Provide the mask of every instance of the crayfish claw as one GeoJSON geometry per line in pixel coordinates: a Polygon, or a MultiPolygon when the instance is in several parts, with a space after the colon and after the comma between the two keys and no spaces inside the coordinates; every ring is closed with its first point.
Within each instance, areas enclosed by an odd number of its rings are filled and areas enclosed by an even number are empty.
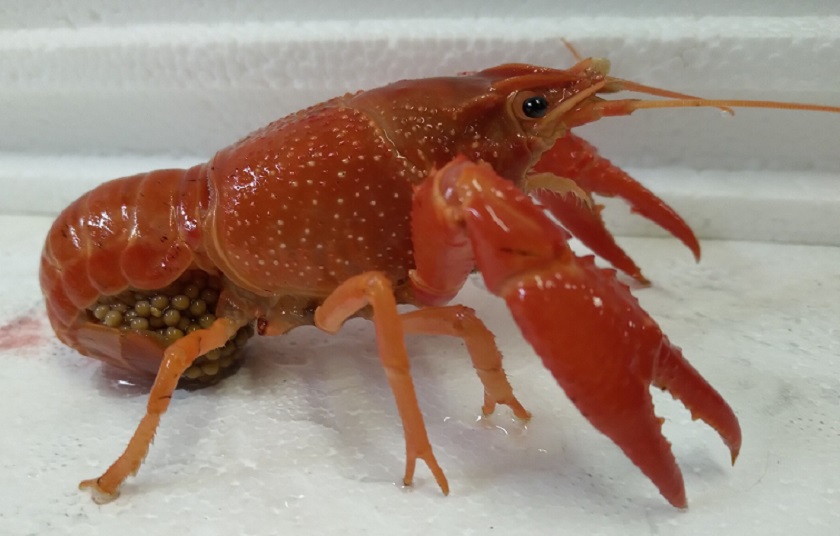
{"type": "Polygon", "coordinates": [[[683,356],[679,348],[671,344],[664,337],[664,343],[657,359],[652,384],[667,391],[690,411],[693,420],[701,420],[718,432],[725,445],[729,448],[733,466],[738,456],[742,440],[741,430],[737,418],[723,398],[697,371],[683,356]]]}
{"type": "Polygon", "coordinates": [[[662,420],[655,415],[650,390],[651,385],[666,389],[689,409],[693,417],[701,419],[717,431],[735,459],[741,442],[741,433],[737,418],[723,398],[682,356],[678,348],[670,343],[653,320],[642,310],[627,288],[615,278],[614,272],[597,268],[590,258],[553,261],[543,272],[520,280],[516,292],[506,296],[506,300],[525,337],[529,341],[570,399],[593,426],[610,438],[657,487],[662,495],[675,507],[684,508],[687,504],[683,479],[669,443],[662,434],[662,420]]]}
{"type": "MultiPolygon", "coordinates": [[[[667,389],[693,413],[717,430],[735,458],[740,447],[741,436],[737,418],[721,396],[683,358],[678,348],[669,342],[653,319],[643,310],[626,285],[617,279],[615,270],[598,268],[592,256],[577,257],[569,246],[565,234],[532,201],[488,167],[456,161],[438,174],[439,190],[457,192],[443,201],[459,206],[475,260],[489,290],[504,299],[522,333],[569,398],[593,426],[612,440],[675,507],[684,508],[687,504],[683,478],[668,441],[662,434],[662,421],[655,415],[650,386],[667,389]]],[[[492,404],[514,399],[503,396],[491,400],[492,404]]],[[[485,400],[485,409],[493,409],[485,400]]],[[[593,228],[604,230],[600,223],[593,228]]]]}
{"type": "MultiPolygon", "coordinates": [[[[627,173],[600,155],[595,147],[571,132],[557,141],[553,147],[544,154],[533,170],[539,175],[548,173],[572,178],[578,187],[589,194],[621,198],[629,204],[632,212],[648,219],[669,232],[689,248],[697,261],[700,257],[700,247],[697,237],[687,223],[674,209],[627,173]]],[[[595,253],[618,269],[633,277],[643,284],[649,284],[631,258],[623,251],[605,225],[600,213],[602,206],[596,204],[592,211],[577,203],[572,203],[562,196],[552,195],[552,188],[536,191],[536,196],[565,227],[595,253]]]]}

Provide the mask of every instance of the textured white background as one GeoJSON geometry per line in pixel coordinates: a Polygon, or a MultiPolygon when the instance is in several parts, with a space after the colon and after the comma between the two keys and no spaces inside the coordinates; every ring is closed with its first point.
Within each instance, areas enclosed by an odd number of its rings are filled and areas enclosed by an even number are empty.
{"type": "MultiPolygon", "coordinates": [[[[216,388],[178,395],[145,467],[117,503],[99,508],[74,487],[78,480],[96,475],[120,452],[145,406],[141,389],[119,388],[96,364],[57,344],[43,325],[31,329],[39,344],[3,353],[5,403],[0,408],[0,534],[164,533],[507,534],[516,532],[590,534],[836,534],[840,479],[839,248],[704,241],[705,259],[698,267],[674,240],[624,240],[656,286],[637,294],[670,336],[734,406],[744,425],[745,447],[734,469],[717,437],[669,400],[656,398],[686,478],[691,508],[685,513],[670,508],[630,463],[576,413],[520,338],[501,305],[470,284],[459,299],[476,308],[498,336],[514,386],[536,418],[525,430],[505,413],[477,423],[480,389],[460,344],[442,339],[410,339],[410,351],[430,435],[453,488],[444,500],[421,465],[416,488],[405,492],[395,485],[402,470],[402,435],[367,324],[352,323],[335,339],[312,331],[254,344],[245,370],[216,388]]],[[[586,54],[610,57],[617,76],[711,97],[732,96],[840,104],[840,11],[835,2],[709,2],[702,13],[697,2],[622,1],[424,2],[250,2],[204,1],[123,3],[90,1],[0,1],[0,214],[55,213],[83,191],[108,178],[160,166],[192,164],[271,119],[330,96],[403,78],[470,70],[511,60],[563,66],[572,62],[558,38],[569,38],[586,54]]],[[[674,203],[703,236],[840,244],[840,116],[742,110],[732,119],[712,110],[650,112],[587,127],[580,132],[674,203]]],[[[50,217],[0,216],[0,326],[21,314],[43,319],[35,266],[50,217]]],[[[654,233],[613,206],[611,224],[626,233],[654,233]]]]}
{"type": "MultiPolygon", "coordinates": [[[[517,2],[362,2],[351,5],[335,0],[307,4],[197,0],[179,3],[35,2],[0,6],[0,188],[9,194],[0,199],[0,213],[56,213],[83,191],[111,177],[163,166],[186,165],[202,161],[249,131],[287,113],[342,92],[371,87],[398,79],[471,70],[513,60],[565,67],[573,61],[558,39],[568,38],[587,54],[611,58],[615,75],[711,97],[744,97],[840,104],[840,8],[832,1],[792,4],[784,2],[712,2],[701,11],[696,2],[517,2]]],[[[715,110],[658,110],[584,127],[580,133],[675,204],[704,236],[837,244],[834,228],[840,224],[840,187],[836,187],[840,117],[824,114],[743,110],[732,119],[715,110]],[[728,207],[711,215],[708,206],[728,207]],[[754,178],[739,172],[756,171],[754,178]],[[773,218],[759,218],[771,210],[773,218]]],[[[657,231],[622,215],[611,220],[621,232],[646,235],[657,231]]]]}

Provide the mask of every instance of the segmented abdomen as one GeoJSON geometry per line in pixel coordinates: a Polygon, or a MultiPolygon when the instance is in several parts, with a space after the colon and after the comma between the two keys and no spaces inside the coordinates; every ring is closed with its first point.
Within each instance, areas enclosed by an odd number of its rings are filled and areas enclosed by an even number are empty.
{"type": "Polygon", "coordinates": [[[81,328],[88,324],[87,309],[103,296],[115,295],[127,289],[156,289],[168,285],[193,264],[206,265],[208,261],[200,253],[201,228],[200,216],[206,208],[208,197],[205,165],[200,165],[187,170],[161,170],[110,181],[83,195],[63,211],[52,225],[42,253],[40,272],[40,281],[50,322],[61,340],[84,354],[107,360],[102,351],[91,347],[81,328]]]}

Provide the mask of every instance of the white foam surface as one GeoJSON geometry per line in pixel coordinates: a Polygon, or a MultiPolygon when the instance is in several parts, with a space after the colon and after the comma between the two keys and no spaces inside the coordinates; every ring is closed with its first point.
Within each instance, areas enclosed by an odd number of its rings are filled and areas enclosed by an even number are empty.
{"type": "Polygon", "coordinates": [[[404,448],[401,427],[376,353],[372,329],[365,321],[352,321],[333,337],[311,329],[251,343],[243,370],[220,385],[197,392],[177,392],[147,461],[116,502],[99,507],[75,487],[79,480],[98,475],[120,452],[145,410],[143,389],[118,385],[98,364],[58,344],[43,324],[43,306],[35,275],[41,241],[51,220],[46,217],[0,217],[0,253],[4,266],[0,286],[0,326],[19,316],[40,319],[41,325],[14,332],[38,338],[32,345],[0,352],[4,367],[0,383],[5,402],[0,407],[0,534],[281,534],[701,534],[834,535],[839,524],[840,460],[836,454],[840,429],[840,248],[716,241],[704,241],[705,257],[698,266],[674,239],[621,239],[656,285],[635,293],[685,355],[732,405],[741,420],[745,443],[738,463],[730,468],[726,449],[715,434],[669,398],[656,394],[657,408],[685,476],[690,509],[673,510],[631,463],[577,413],[521,338],[501,303],[470,282],[456,300],[476,308],[497,336],[513,386],[535,417],[526,427],[504,410],[488,419],[478,419],[482,390],[461,343],[444,338],[413,337],[408,340],[414,377],[432,443],[451,484],[451,495],[443,498],[425,466],[419,465],[415,487],[400,487],[404,448]]]}

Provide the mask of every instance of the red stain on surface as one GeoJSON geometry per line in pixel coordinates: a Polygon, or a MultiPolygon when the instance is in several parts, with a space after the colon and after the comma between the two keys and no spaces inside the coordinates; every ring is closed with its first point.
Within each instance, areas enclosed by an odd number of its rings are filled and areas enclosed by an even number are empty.
{"type": "Polygon", "coordinates": [[[43,319],[34,314],[19,316],[8,323],[0,327],[0,351],[23,348],[37,345],[42,339],[43,328],[45,327],[43,319]]]}

